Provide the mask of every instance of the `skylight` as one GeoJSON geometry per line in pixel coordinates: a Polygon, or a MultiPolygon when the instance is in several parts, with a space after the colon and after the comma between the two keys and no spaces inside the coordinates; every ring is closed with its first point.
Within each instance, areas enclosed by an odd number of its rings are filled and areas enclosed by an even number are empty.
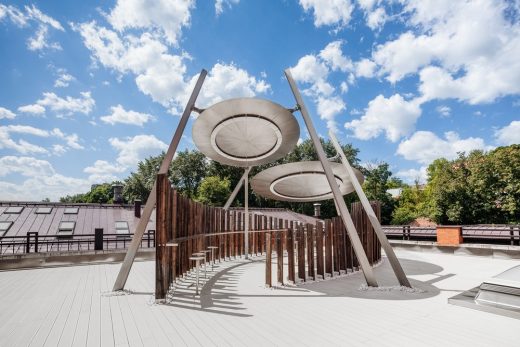
{"type": "Polygon", "coordinates": [[[80,210],[76,207],[72,207],[68,208],[65,208],[64,213],[65,214],[78,214],[78,210],[80,210]]]}
{"type": "Polygon", "coordinates": [[[7,232],[9,230],[13,223],[12,221],[0,221],[0,237],[3,237],[7,232]]]}
{"type": "Polygon", "coordinates": [[[22,206],[9,206],[4,212],[4,214],[19,214],[23,211],[24,207],[22,206]]]}
{"type": "Polygon", "coordinates": [[[57,236],[60,237],[70,237],[73,235],[75,227],[76,222],[72,221],[62,221],[59,226],[57,236]]]}
{"type": "Polygon", "coordinates": [[[35,213],[38,214],[50,214],[52,210],[52,207],[40,207],[36,209],[35,213]]]}
{"type": "Polygon", "coordinates": [[[121,235],[128,235],[129,233],[129,227],[127,222],[125,221],[116,221],[115,224],[116,234],[121,235]]]}

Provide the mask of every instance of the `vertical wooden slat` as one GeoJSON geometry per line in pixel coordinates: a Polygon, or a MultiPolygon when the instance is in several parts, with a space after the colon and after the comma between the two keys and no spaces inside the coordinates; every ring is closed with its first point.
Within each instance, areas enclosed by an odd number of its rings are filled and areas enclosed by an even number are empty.
{"type": "Polygon", "coordinates": [[[331,275],[331,278],[333,275],[332,254],[332,234],[331,221],[329,220],[325,220],[325,271],[331,275]]]}
{"type": "Polygon", "coordinates": [[[283,263],[283,234],[285,234],[281,231],[277,231],[279,232],[276,232],[276,239],[277,263],[277,281],[282,285],[284,284],[283,263]]]}
{"type": "Polygon", "coordinates": [[[297,229],[298,230],[297,237],[298,247],[297,245],[298,255],[298,277],[304,281],[306,280],[305,271],[305,234],[304,227],[303,225],[299,225],[297,229]]]}
{"type": "Polygon", "coordinates": [[[323,280],[325,278],[324,259],[324,243],[323,226],[321,222],[317,222],[316,225],[315,230],[316,246],[317,270],[317,274],[322,276],[323,280]]]}
{"type": "Polygon", "coordinates": [[[165,288],[166,279],[165,258],[164,260],[167,228],[167,222],[166,213],[168,205],[166,189],[169,189],[169,183],[166,175],[162,174],[157,176],[157,184],[156,186],[158,198],[156,204],[156,208],[160,217],[156,222],[156,268],[155,291],[155,296],[156,300],[164,299],[166,297],[167,287],[165,288]]]}
{"type": "Polygon", "coordinates": [[[288,256],[288,279],[294,283],[295,283],[295,266],[294,261],[295,263],[294,252],[294,225],[293,227],[294,222],[292,221],[291,221],[289,226],[289,230],[287,232],[286,244],[288,256]]]}
{"type": "Polygon", "coordinates": [[[272,258],[271,253],[272,249],[271,248],[271,235],[270,231],[265,233],[266,245],[266,256],[265,279],[265,283],[267,287],[271,287],[272,285],[272,266],[271,262],[272,258]]]}
{"type": "Polygon", "coordinates": [[[314,229],[312,224],[308,224],[306,225],[307,233],[307,238],[306,242],[307,248],[307,272],[308,276],[314,280],[316,279],[314,263],[314,229]]]}

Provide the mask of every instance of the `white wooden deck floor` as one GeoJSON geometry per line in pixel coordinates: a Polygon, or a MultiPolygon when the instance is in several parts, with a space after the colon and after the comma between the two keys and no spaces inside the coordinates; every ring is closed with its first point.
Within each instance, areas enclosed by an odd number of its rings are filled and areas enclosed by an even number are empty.
{"type": "MultiPolygon", "coordinates": [[[[120,265],[96,265],[0,272],[0,346],[149,346],[185,345],[194,346],[293,345],[432,346],[519,346],[518,320],[450,305],[447,298],[478,285],[484,279],[516,265],[518,261],[400,251],[398,255],[415,286],[426,292],[422,293],[408,293],[396,291],[358,291],[363,282],[361,273],[322,282],[275,289],[264,289],[264,265],[261,260],[246,262],[242,260],[223,263],[204,287],[200,299],[193,296],[193,287],[187,287],[189,280],[180,283],[170,304],[153,304],[154,262],[143,262],[134,264],[127,286],[132,294],[116,295],[109,293],[120,265]]],[[[381,285],[395,285],[388,264],[384,263],[375,270],[381,285]]]]}

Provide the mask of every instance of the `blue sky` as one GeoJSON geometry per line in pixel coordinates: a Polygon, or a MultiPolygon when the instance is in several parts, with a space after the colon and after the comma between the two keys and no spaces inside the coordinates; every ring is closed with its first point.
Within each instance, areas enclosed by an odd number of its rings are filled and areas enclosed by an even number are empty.
{"type": "MultiPolygon", "coordinates": [[[[457,152],[493,148],[520,142],[520,1],[463,1],[292,0],[270,1],[221,0],[211,1],[177,0],[161,1],[128,0],[99,2],[73,1],[0,2],[0,200],[55,200],[64,195],[88,191],[91,184],[126,177],[141,159],[166,149],[198,73],[203,67],[210,72],[197,104],[201,108],[231,97],[245,96],[267,98],[289,107],[295,106],[282,70],[289,67],[303,92],[319,133],[325,136],[330,128],[335,129],[340,140],[359,148],[362,163],[389,162],[394,174],[410,182],[418,178],[424,181],[426,166],[437,157],[455,158],[457,152]]],[[[191,138],[192,118],[179,149],[194,148],[191,138]]],[[[302,130],[301,139],[308,137],[302,130]]]]}

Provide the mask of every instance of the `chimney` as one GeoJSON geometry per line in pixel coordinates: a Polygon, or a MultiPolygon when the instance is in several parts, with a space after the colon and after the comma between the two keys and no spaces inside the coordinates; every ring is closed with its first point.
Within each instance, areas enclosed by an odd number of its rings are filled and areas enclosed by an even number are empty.
{"type": "Polygon", "coordinates": [[[141,200],[136,199],[135,201],[134,199],[134,213],[135,217],[140,218],[141,216],[141,200]]]}
{"type": "Polygon", "coordinates": [[[119,204],[123,202],[123,198],[122,194],[123,190],[123,185],[119,184],[114,184],[113,186],[112,184],[113,192],[113,202],[119,204]]]}
{"type": "Polygon", "coordinates": [[[313,204],[314,208],[314,217],[319,218],[321,215],[321,203],[315,203],[313,204]]]}

